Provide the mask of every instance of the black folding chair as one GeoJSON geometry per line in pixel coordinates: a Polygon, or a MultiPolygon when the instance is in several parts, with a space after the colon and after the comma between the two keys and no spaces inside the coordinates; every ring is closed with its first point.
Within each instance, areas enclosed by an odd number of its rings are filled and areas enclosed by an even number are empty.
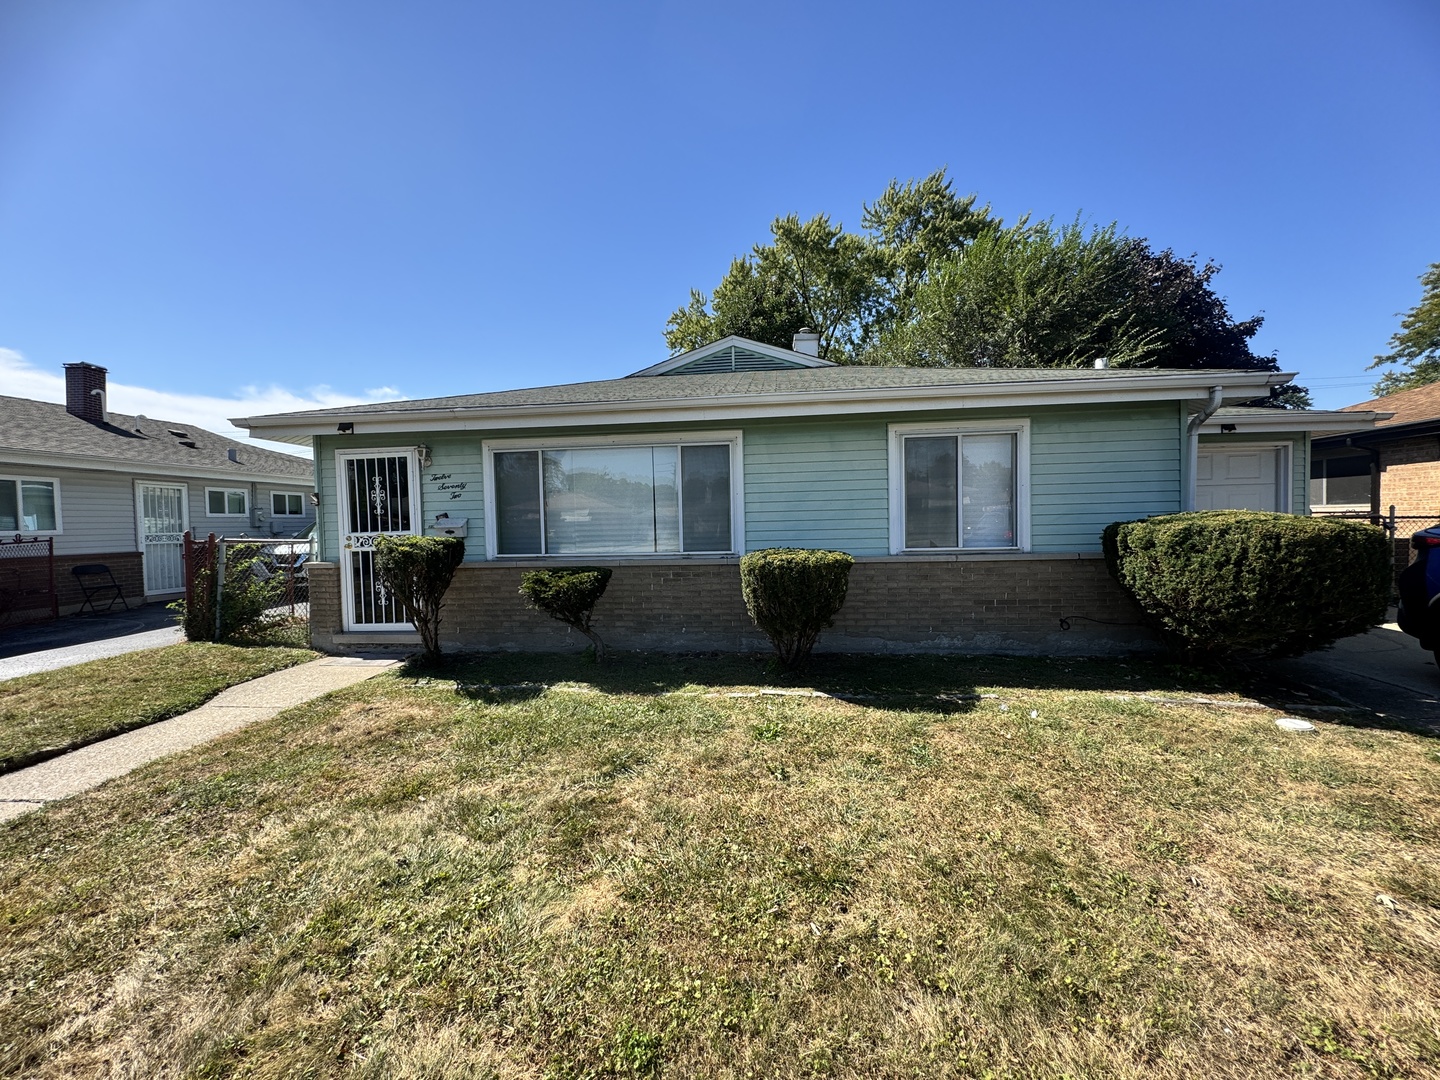
{"type": "Polygon", "coordinates": [[[120,587],[107,564],[84,564],[74,566],[71,571],[85,599],[78,612],[83,614],[87,607],[94,613],[98,614],[102,611],[96,605],[96,599],[109,598],[105,612],[110,611],[117,599],[121,602],[126,610],[130,610],[120,587]]]}

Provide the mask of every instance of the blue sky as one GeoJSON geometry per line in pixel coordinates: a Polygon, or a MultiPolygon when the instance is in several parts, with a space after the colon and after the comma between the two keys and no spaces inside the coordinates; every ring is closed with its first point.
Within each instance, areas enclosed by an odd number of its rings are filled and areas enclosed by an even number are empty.
{"type": "Polygon", "coordinates": [[[6,0],[0,7],[0,392],[53,395],[61,364],[82,359],[110,367],[112,384],[153,395],[210,418],[320,402],[438,395],[621,375],[664,358],[663,323],[693,285],[708,289],[778,214],[826,212],[851,225],[891,178],[920,177],[940,166],[1002,216],[1085,217],[1224,264],[1216,284],[1236,317],[1267,316],[1258,344],[1313,387],[1322,407],[1364,400],[1374,375],[1363,370],[1419,296],[1418,277],[1440,253],[1440,6],[1428,0],[1200,3],[546,4],[112,0],[6,0]]]}

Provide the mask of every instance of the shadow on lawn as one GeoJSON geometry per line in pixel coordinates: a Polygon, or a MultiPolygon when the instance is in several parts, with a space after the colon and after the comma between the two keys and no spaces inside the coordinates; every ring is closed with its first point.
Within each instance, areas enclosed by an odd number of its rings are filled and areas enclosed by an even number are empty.
{"type": "Polygon", "coordinates": [[[400,671],[401,676],[455,680],[457,694],[494,701],[517,701],[541,695],[551,683],[575,682],[609,693],[658,695],[697,685],[708,688],[772,688],[778,690],[814,690],[842,697],[894,697],[893,706],[902,707],[904,697],[926,697],[925,709],[967,707],[980,691],[1071,690],[1134,693],[1205,694],[1246,691],[1244,681],[1213,670],[1198,669],[1151,658],[1044,658],[989,656],[883,655],[817,654],[806,669],[797,673],[782,673],[768,655],[694,654],[676,655],[612,652],[601,666],[584,654],[492,653],[445,656],[438,667],[413,661],[400,671]]]}

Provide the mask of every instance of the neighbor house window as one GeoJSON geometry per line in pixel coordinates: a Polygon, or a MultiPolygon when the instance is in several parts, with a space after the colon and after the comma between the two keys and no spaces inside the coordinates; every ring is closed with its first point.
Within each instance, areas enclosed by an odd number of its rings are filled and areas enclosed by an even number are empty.
{"type": "Polygon", "coordinates": [[[1028,430],[1024,425],[953,428],[904,425],[891,427],[892,551],[1008,550],[1026,548],[1028,487],[1028,430]]]}
{"type": "Polygon", "coordinates": [[[1312,506],[1353,506],[1370,507],[1372,483],[1370,458],[1368,454],[1313,459],[1311,464],[1310,501],[1312,506]]]}
{"type": "Polygon", "coordinates": [[[303,495],[296,493],[273,492],[272,497],[272,512],[274,516],[292,516],[304,514],[303,501],[303,495]]]}
{"type": "Polygon", "coordinates": [[[734,486],[732,474],[732,442],[696,442],[540,448],[496,448],[491,455],[491,511],[494,517],[494,555],[567,555],[720,554],[734,552],[734,486]]]}
{"type": "Polygon", "coordinates": [[[61,531],[58,504],[58,482],[51,479],[0,477],[0,533],[57,533],[61,531]]]}
{"type": "Polygon", "coordinates": [[[248,501],[247,492],[242,489],[206,489],[207,514],[214,516],[227,515],[245,515],[248,511],[248,501]]]}

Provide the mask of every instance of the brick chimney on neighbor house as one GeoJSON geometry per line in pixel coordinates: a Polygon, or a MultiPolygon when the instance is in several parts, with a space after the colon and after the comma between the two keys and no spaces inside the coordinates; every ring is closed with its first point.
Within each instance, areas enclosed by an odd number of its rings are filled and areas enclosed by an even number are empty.
{"type": "Polygon", "coordinates": [[[71,414],[92,423],[104,423],[106,410],[105,398],[107,369],[85,362],[64,364],[66,380],[66,410],[71,414]]]}

